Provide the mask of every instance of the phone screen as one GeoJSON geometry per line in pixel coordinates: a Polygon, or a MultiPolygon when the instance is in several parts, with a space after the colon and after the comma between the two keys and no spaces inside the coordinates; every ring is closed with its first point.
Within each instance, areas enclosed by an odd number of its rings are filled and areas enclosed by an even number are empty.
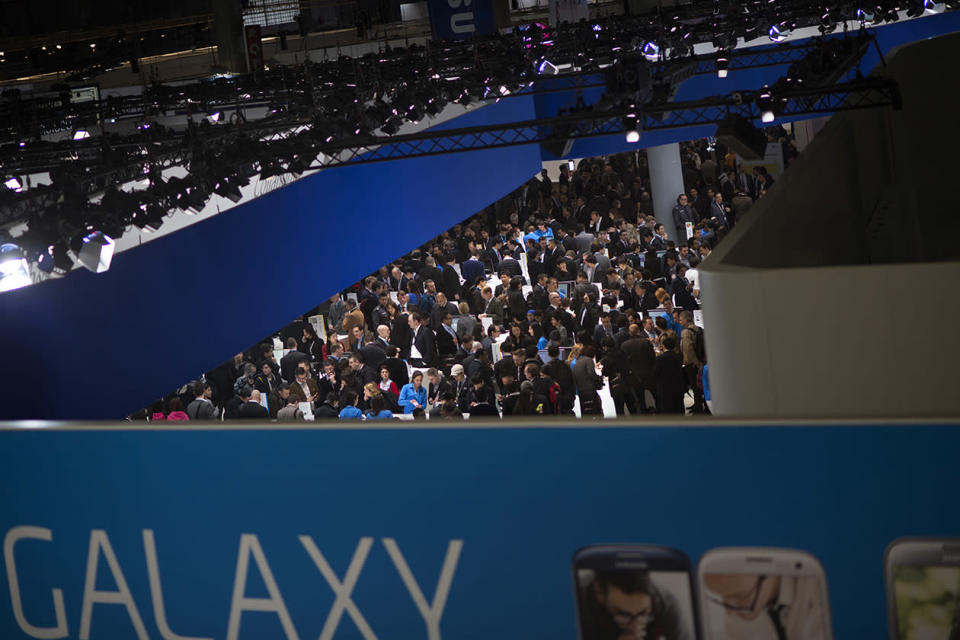
{"type": "Polygon", "coordinates": [[[772,572],[768,574],[746,573],[703,573],[701,581],[705,637],[711,640],[822,640],[829,637],[829,623],[824,604],[826,599],[822,580],[819,575],[787,575],[772,572]]]}
{"type": "Polygon", "coordinates": [[[893,585],[895,601],[897,626],[897,637],[903,640],[960,640],[960,566],[931,566],[901,565],[893,568],[893,585]]]}
{"type": "Polygon", "coordinates": [[[694,616],[689,573],[685,571],[604,569],[576,569],[576,576],[582,640],[694,640],[694,616]]]}

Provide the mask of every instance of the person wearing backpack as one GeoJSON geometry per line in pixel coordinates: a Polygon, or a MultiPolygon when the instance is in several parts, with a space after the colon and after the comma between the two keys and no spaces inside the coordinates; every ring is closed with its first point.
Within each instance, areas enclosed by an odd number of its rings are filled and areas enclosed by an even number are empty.
{"type": "Polygon", "coordinates": [[[702,329],[695,325],[692,311],[684,310],[680,315],[680,320],[683,327],[681,338],[681,348],[683,367],[689,386],[694,392],[694,403],[691,409],[692,413],[696,414],[705,413],[705,404],[703,392],[698,382],[700,370],[706,361],[704,338],[702,329]]]}

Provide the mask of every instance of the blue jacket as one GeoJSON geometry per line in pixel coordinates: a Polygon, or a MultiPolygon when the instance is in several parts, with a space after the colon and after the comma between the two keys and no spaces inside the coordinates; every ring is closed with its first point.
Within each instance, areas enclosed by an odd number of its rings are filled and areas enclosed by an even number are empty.
{"type": "Polygon", "coordinates": [[[383,409],[380,413],[376,414],[367,414],[367,420],[386,419],[393,419],[393,414],[389,410],[383,409]]]}
{"type": "Polygon", "coordinates": [[[683,326],[674,319],[672,314],[666,314],[664,317],[668,328],[673,330],[677,333],[678,339],[682,334],[683,330],[683,326]]]}
{"type": "Polygon", "coordinates": [[[709,382],[708,369],[708,364],[704,364],[702,371],[702,382],[704,398],[707,402],[712,400],[711,395],[709,382]]]}
{"type": "Polygon", "coordinates": [[[407,383],[401,390],[398,403],[404,410],[405,414],[413,413],[415,406],[411,404],[411,400],[416,400],[422,408],[426,406],[427,392],[425,387],[421,386],[419,391],[415,390],[413,383],[407,383]]]}
{"type": "Polygon", "coordinates": [[[363,415],[361,410],[355,406],[350,405],[342,409],[339,415],[339,419],[362,419],[363,415]]]}

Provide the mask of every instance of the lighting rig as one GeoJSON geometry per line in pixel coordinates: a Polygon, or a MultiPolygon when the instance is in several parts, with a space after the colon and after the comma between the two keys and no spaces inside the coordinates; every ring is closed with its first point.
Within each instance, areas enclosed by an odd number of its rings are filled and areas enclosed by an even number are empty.
{"type": "MultiPolygon", "coordinates": [[[[49,273],[65,273],[77,261],[94,270],[103,269],[110,242],[131,225],[148,232],[161,228],[164,218],[176,210],[196,214],[213,194],[237,202],[250,179],[294,176],[319,168],[512,144],[569,142],[572,138],[621,133],[636,143],[644,130],[720,122],[731,113],[765,122],[779,116],[899,104],[895,86],[880,78],[833,85],[865,51],[865,37],[754,50],[736,50],[737,42],[763,36],[776,40],[785,32],[762,33],[789,19],[791,25],[825,24],[823,5],[779,2],[773,16],[766,2],[732,3],[692,17],[693,7],[678,7],[678,13],[628,17],[563,25],[555,30],[542,25],[458,43],[432,43],[395,48],[364,56],[274,69],[255,75],[216,78],[180,86],[155,85],[139,95],[80,104],[7,95],[0,107],[0,172],[6,181],[0,188],[0,225],[26,220],[26,232],[15,240],[24,257],[49,273]],[[610,86],[601,101],[553,118],[475,129],[401,133],[402,125],[438,115],[448,103],[465,105],[543,91],[555,91],[591,82],[610,86]],[[729,94],[695,102],[673,103],[672,92],[683,77],[786,62],[794,63],[785,78],[771,88],[729,94]],[[26,175],[49,172],[51,185],[28,188],[26,175]],[[693,44],[709,41],[720,50],[712,55],[693,55],[693,44]],[[164,179],[162,170],[175,166],[187,167],[186,177],[164,179]],[[43,142],[40,137],[54,131],[65,132],[63,142],[43,142]],[[120,189],[131,181],[144,188],[120,189]],[[164,118],[177,120],[179,124],[159,124],[164,118]]],[[[852,9],[828,12],[831,20],[843,20],[852,9]]]]}

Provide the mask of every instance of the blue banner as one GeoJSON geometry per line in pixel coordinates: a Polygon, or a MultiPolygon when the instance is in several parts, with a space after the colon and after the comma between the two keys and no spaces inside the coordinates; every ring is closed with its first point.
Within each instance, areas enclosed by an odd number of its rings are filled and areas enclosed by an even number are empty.
{"type": "Polygon", "coordinates": [[[496,32],[492,0],[428,0],[428,8],[433,36],[440,40],[456,40],[463,39],[476,35],[484,35],[496,32]]]}
{"type": "Polygon", "coordinates": [[[72,429],[0,429],[0,533],[4,543],[0,584],[0,637],[105,639],[202,638],[219,640],[284,638],[571,639],[578,637],[571,561],[578,548],[601,543],[661,544],[684,552],[694,564],[709,550],[724,546],[756,546],[800,549],[820,560],[825,571],[835,638],[883,638],[886,632],[882,553],[889,542],[904,535],[960,535],[960,511],[957,507],[959,429],[955,426],[632,427],[604,426],[481,428],[465,423],[447,428],[72,429]]]}

